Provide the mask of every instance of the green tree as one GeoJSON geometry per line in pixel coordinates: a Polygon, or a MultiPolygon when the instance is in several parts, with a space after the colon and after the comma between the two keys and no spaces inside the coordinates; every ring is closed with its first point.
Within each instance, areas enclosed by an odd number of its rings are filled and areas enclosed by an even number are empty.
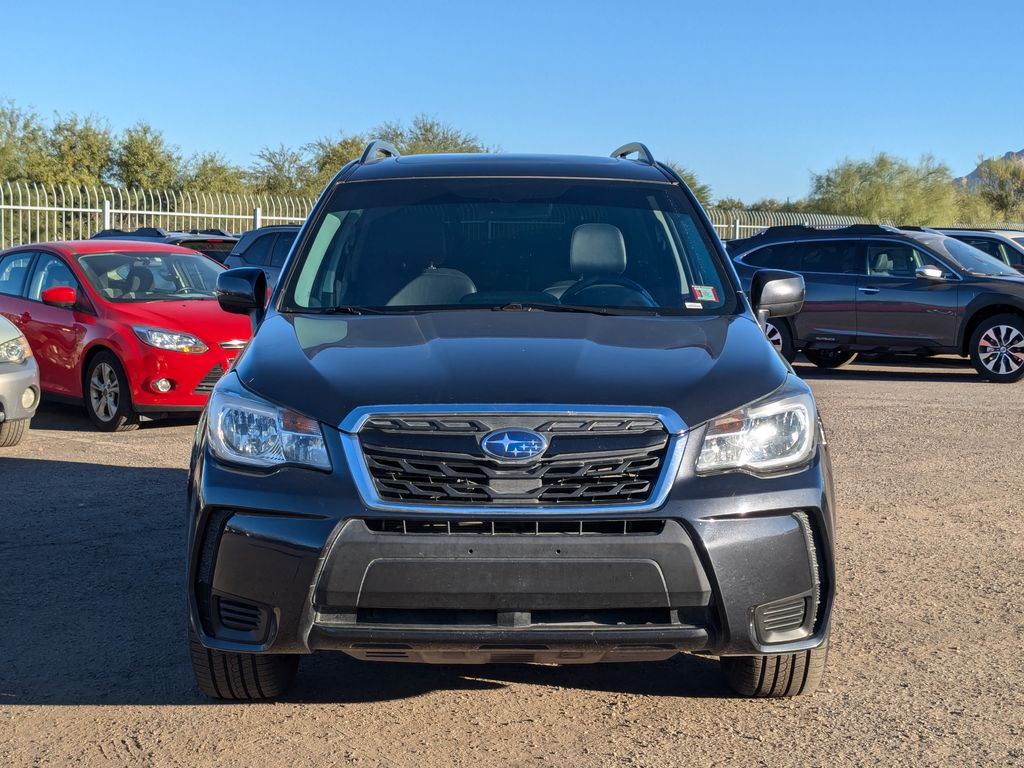
{"type": "Polygon", "coordinates": [[[714,201],[713,205],[717,208],[732,210],[742,210],[751,207],[738,198],[732,197],[725,197],[714,201]]]}
{"type": "Polygon", "coordinates": [[[124,131],[117,143],[113,156],[113,181],[127,187],[160,188],[174,187],[182,176],[182,161],[177,148],[167,144],[162,133],[145,122],[141,122],[124,131]]]}
{"type": "Polygon", "coordinates": [[[74,186],[90,186],[102,184],[107,180],[111,170],[114,139],[109,127],[93,117],[80,118],[73,114],[66,117],[56,116],[47,136],[46,159],[43,166],[35,170],[33,180],[46,183],[63,184],[74,186]]]}
{"type": "Polygon", "coordinates": [[[916,165],[885,153],[881,153],[868,160],[845,160],[824,173],[812,175],[812,189],[807,209],[823,213],[857,215],[873,220],[910,225],[938,225],[951,223],[957,215],[956,196],[949,168],[929,155],[924,155],[916,165]]]}
{"type": "Polygon", "coordinates": [[[399,122],[384,122],[374,130],[374,137],[390,142],[403,154],[416,154],[474,152],[484,152],[488,150],[476,136],[421,113],[413,119],[411,125],[407,126],[399,122]]]}
{"type": "Polygon", "coordinates": [[[277,148],[264,147],[257,153],[255,161],[247,173],[249,184],[259,194],[281,195],[294,195],[306,192],[311,188],[312,170],[309,161],[303,152],[281,144],[277,148]]]}
{"type": "Polygon", "coordinates": [[[981,159],[977,170],[978,180],[976,188],[978,196],[991,208],[993,212],[1005,220],[1020,218],[1024,209],[1024,159],[1012,156],[1006,157],[981,159]]]}
{"type": "Polygon", "coordinates": [[[338,172],[346,164],[352,160],[359,157],[365,148],[368,140],[362,134],[347,134],[340,132],[336,137],[323,137],[308,144],[305,149],[309,155],[310,184],[319,192],[338,172]]]}
{"type": "Polygon", "coordinates": [[[47,129],[35,112],[17,107],[12,101],[0,101],[0,180],[12,181],[22,181],[31,180],[47,165],[47,129]]]}
{"type": "Polygon", "coordinates": [[[696,173],[672,161],[667,161],[667,163],[683,180],[697,198],[701,205],[706,207],[711,204],[712,190],[710,186],[699,179],[696,173]]]}
{"type": "Polygon", "coordinates": [[[246,190],[246,172],[241,168],[226,161],[219,153],[207,152],[194,155],[184,164],[183,173],[180,183],[182,189],[193,192],[238,193],[246,190]]]}

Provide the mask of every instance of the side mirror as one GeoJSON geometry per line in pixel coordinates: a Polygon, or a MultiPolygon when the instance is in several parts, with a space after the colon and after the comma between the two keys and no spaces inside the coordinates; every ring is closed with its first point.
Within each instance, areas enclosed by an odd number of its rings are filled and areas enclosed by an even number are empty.
{"type": "Polygon", "coordinates": [[[263,318],[267,295],[267,283],[265,273],[259,267],[240,267],[222,272],[217,276],[216,293],[220,307],[226,312],[249,315],[253,322],[253,330],[263,318]]]}
{"type": "Polygon", "coordinates": [[[805,285],[803,277],[796,273],[780,270],[760,270],[753,275],[750,292],[750,301],[762,324],[767,318],[793,316],[801,311],[805,297],[805,285]]]}
{"type": "Polygon", "coordinates": [[[915,269],[915,277],[919,279],[934,280],[943,280],[943,271],[939,268],[933,265],[923,265],[915,269]]]}
{"type": "Polygon", "coordinates": [[[67,286],[55,286],[43,291],[40,297],[43,303],[53,306],[64,308],[72,308],[77,302],[77,293],[74,287],[67,286]]]}

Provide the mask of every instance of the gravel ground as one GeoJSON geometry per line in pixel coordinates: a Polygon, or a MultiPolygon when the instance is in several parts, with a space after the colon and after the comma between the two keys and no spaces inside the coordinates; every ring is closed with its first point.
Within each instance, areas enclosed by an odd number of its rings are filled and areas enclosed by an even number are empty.
{"type": "Polygon", "coordinates": [[[814,387],[831,435],[838,492],[838,600],[829,669],[823,689],[813,696],[781,702],[739,700],[728,695],[714,661],[685,656],[652,665],[438,667],[361,663],[336,654],[305,659],[293,697],[282,703],[245,705],[208,703],[193,689],[184,640],[182,571],[185,470],[194,423],[160,424],[122,435],[96,435],[78,409],[44,407],[25,442],[0,457],[0,609],[0,766],[384,765],[388,766],[603,765],[1024,765],[1024,669],[1020,649],[1024,636],[1021,428],[1024,423],[1024,387],[983,384],[969,367],[939,359],[922,365],[858,366],[826,374],[800,365],[814,387]]]}

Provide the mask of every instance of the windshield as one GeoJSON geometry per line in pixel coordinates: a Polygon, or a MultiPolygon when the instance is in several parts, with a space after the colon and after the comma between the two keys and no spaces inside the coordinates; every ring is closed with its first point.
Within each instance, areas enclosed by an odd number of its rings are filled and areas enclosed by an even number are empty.
{"type": "Polygon", "coordinates": [[[733,312],[738,302],[719,259],[686,196],[674,185],[557,179],[486,179],[432,179],[350,182],[337,187],[297,259],[284,292],[282,311],[335,311],[355,308],[382,313],[489,307],[631,314],[669,313],[700,314],[733,312]]]}
{"type": "Polygon", "coordinates": [[[235,244],[234,241],[194,240],[189,240],[185,241],[179,241],[176,245],[198,251],[220,263],[223,263],[232,250],[235,244]]]}
{"type": "Polygon", "coordinates": [[[960,269],[975,275],[1000,276],[1020,276],[1018,272],[1009,267],[1006,263],[974,247],[954,238],[946,237],[933,244],[946,254],[960,269]]]}
{"type": "Polygon", "coordinates": [[[201,255],[164,252],[124,252],[87,255],[79,257],[79,262],[93,288],[107,300],[115,302],[138,302],[189,299],[213,299],[217,275],[223,271],[222,267],[201,255]]]}

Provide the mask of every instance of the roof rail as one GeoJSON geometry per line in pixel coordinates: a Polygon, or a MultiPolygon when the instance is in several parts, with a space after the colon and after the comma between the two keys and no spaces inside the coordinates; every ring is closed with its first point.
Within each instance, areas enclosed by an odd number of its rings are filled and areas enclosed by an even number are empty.
{"type": "Polygon", "coordinates": [[[899,226],[899,229],[909,231],[914,231],[932,234],[945,234],[934,228],[925,226],[909,225],[899,226]]]}
{"type": "Polygon", "coordinates": [[[129,231],[120,229],[108,229],[102,230],[92,235],[90,239],[106,239],[115,238],[126,235],[131,235],[151,237],[166,237],[169,232],[159,227],[141,227],[133,231],[129,231]]]}
{"type": "Polygon", "coordinates": [[[198,234],[218,236],[229,237],[235,237],[231,233],[221,228],[216,228],[198,229],[194,228],[187,231],[188,234],[198,234]]]}
{"type": "Polygon", "coordinates": [[[612,152],[610,157],[617,159],[625,159],[631,154],[637,154],[637,160],[645,163],[649,165],[655,165],[655,160],[650,150],[645,144],[638,142],[632,142],[623,145],[612,152]]]}
{"type": "Polygon", "coordinates": [[[359,160],[360,164],[364,164],[378,160],[386,157],[396,158],[400,156],[400,152],[391,144],[382,140],[372,140],[368,144],[359,160]]]}
{"type": "Polygon", "coordinates": [[[756,233],[753,237],[768,236],[777,236],[805,234],[809,232],[826,232],[834,234],[842,234],[851,236],[862,235],[898,234],[900,229],[891,225],[867,224],[856,224],[839,227],[817,227],[804,224],[770,226],[756,233]]]}

